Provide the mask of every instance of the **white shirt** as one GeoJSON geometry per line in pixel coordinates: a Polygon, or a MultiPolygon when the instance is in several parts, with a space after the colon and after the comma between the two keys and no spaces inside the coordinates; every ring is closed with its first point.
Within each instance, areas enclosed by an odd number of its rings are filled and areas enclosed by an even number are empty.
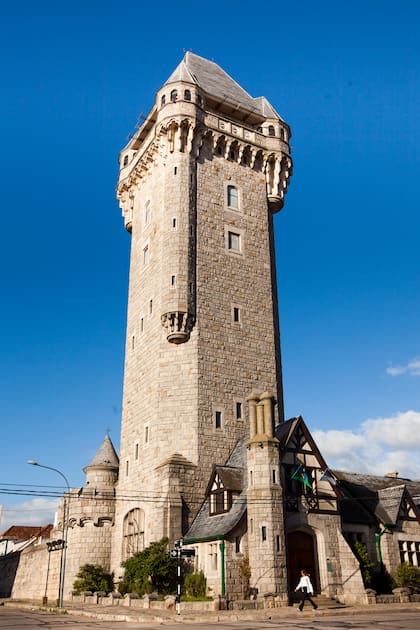
{"type": "Polygon", "coordinates": [[[301,577],[296,589],[297,590],[304,588],[306,588],[306,592],[312,595],[313,593],[313,588],[312,584],[308,575],[305,575],[301,577]]]}

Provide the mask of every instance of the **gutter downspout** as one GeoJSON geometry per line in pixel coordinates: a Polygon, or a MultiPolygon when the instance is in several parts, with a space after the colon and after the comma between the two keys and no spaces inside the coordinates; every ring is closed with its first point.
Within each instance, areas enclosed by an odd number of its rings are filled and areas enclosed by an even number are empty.
{"type": "Polygon", "coordinates": [[[378,557],[381,565],[383,564],[383,561],[381,547],[381,537],[386,533],[391,533],[391,529],[390,531],[388,524],[385,524],[383,530],[378,533],[375,533],[375,540],[377,548],[378,557]]]}
{"type": "Polygon", "coordinates": [[[211,542],[216,540],[220,540],[219,546],[221,557],[221,596],[224,597],[225,595],[225,545],[224,534],[210,536],[195,538],[183,538],[183,544],[187,545],[197,543],[207,542],[211,542]]]}

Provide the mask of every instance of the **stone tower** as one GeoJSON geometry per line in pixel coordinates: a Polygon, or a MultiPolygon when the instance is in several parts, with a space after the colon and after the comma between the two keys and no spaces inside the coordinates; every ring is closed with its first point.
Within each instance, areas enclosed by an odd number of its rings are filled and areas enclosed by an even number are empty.
{"type": "Polygon", "coordinates": [[[215,63],[188,52],[158,93],[152,109],[120,155],[120,173],[117,193],[127,230],[131,233],[131,249],[119,479],[117,491],[113,568],[138,549],[165,535],[172,539],[182,536],[201,504],[212,464],[226,461],[238,439],[249,435],[246,394],[251,391],[270,391],[276,394],[276,423],[283,420],[283,411],[272,215],[282,208],[291,168],[289,128],[264,97],[253,98],[215,63]]]}

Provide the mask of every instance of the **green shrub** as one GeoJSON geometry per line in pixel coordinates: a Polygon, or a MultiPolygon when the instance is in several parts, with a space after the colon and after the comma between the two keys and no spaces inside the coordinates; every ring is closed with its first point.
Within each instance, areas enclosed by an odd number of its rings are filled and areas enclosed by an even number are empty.
{"type": "Polygon", "coordinates": [[[401,587],[407,587],[411,589],[416,592],[420,592],[420,569],[406,562],[399,564],[396,572],[395,579],[396,584],[401,587]]]}
{"type": "Polygon", "coordinates": [[[190,597],[200,598],[206,596],[207,584],[206,579],[203,572],[201,571],[197,573],[187,573],[185,577],[184,584],[185,591],[186,595],[190,597]]]}
{"type": "Polygon", "coordinates": [[[76,594],[79,594],[85,591],[97,592],[102,591],[106,593],[112,592],[114,587],[113,582],[113,575],[106,572],[104,568],[99,565],[86,564],[81,566],[76,579],[73,585],[76,594]]]}
{"type": "Polygon", "coordinates": [[[122,563],[125,570],[124,576],[118,587],[120,593],[124,595],[129,592],[133,592],[143,596],[145,593],[156,592],[163,595],[175,593],[176,589],[177,575],[177,564],[170,556],[168,549],[168,539],[164,537],[161,541],[152,543],[142,551],[122,563]]]}

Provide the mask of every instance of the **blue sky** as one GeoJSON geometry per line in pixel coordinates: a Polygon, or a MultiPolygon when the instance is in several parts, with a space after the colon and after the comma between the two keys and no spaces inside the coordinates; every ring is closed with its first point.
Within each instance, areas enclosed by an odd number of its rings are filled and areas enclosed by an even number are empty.
{"type": "Polygon", "coordinates": [[[64,471],[72,487],[84,484],[83,467],[89,463],[108,430],[118,448],[121,406],[129,243],[114,195],[118,171],[117,157],[140,116],[149,111],[156,92],[189,49],[218,63],[253,96],[265,95],[292,128],[294,171],[284,209],[275,220],[286,416],[303,415],[330,466],[379,473],[398,470],[402,476],[420,477],[420,226],[418,185],[420,133],[419,117],[420,69],[418,29],[420,5],[414,1],[363,0],[278,3],[227,2],[161,2],[157,5],[133,1],[21,1],[17,7],[3,7],[0,22],[2,96],[0,100],[2,207],[1,247],[0,376],[2,421],[0,477],[4,510],[1,531],[11,524],[37,524],[51,521],[56,500],[15,494],[40,485],[62,487],[58,475],[26,465],[29,458],[64,471]]]}

